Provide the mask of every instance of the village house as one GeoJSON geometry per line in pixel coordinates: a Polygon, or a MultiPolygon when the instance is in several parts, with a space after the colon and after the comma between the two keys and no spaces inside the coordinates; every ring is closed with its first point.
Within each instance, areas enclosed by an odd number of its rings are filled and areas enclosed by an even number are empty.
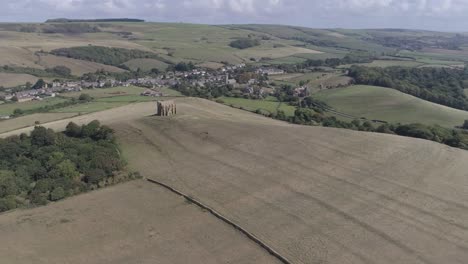
{"type": "Polygon", "coordinates": [[[144,96],[155,97],[159,97],[163,96],[163,93],[161,91],[157,91],[149,89],[147,89],[139,95],[144,96]]]}
{"type": "Polygon", "coordinates": [[[258,69],[257,69],[256,73],[264,75],[277,75],[284,74],[285,72],[284,70],[273,68],[260,68],[258,69]]]}

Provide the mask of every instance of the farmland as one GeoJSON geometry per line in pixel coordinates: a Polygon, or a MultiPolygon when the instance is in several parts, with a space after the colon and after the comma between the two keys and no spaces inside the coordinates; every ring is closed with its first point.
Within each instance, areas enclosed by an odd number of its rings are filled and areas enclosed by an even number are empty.
{"type": "MultiPolygon", "coordinates": [[[[6,137],[31,132],[36,124],[62,132],[71,121],[77,124],[77,139],[83,136],[81,125],[97,120],[115,130],[114,153],[125,160],[129,171],[139,172],[144,178],[71,197],[45,206],[11,211],[0,215],[0,255],[3,262],[16,264],[37,263],[181,263],[281,263],[260,244],[293,263],[464,264],[468,256],[468,194],[466,190],[468,151],[448,146],[468,148],[460,138],[464,131],[420,126],[411,131],[433,141],[394,135],[366,132],[379,130],[367,122],[345,123],[330,117],[332,111],[322,114],[313,98],[323,101],[335,110],[360,118],[398,123],[419,123],[453,128],[468,120],[468,113],[417,98],[393,89],[353,84],[348,63],[357,63],[383,71],[393,66],[462,68],[468,59],[467,45],[448,50],[444,48],[453,38],[464,39],[452,33],[384,29],[378,30],[315,29],[292,26],[266,25],[199,25],[179,23],[103,23],[87,23],[93,31],[73,34],[41,32],[48,23],[33,25],[39,31],[25,32],[22,24],[0,24],[0,66],[30,67],[44,70],[61,65],[71,68],[72,75],[61,76],[79,83],[81,75],[103,69],[110,72],[125,72],[125,76],[102,72],[82,77],[88,83],[124,78],[139,79],[141,71],[157,81],[137,85],[169,83],[184,93],[211,99],[185,97],[177,91],[165,87],[160,89],[164,97],[140,96],[147,89],[135,86],[84,90],[38,101],[0,104],[0,115],[11,115],[15,109],[32,110],[68,101],[67,105],[0,122],[0,139],[5,146],[0,152],[26,163],[33,163],[27,155],[10,150],[6,137]],[[167,117],[155,116],[156,100],[176,101],[178,115],[167,117]],[[193,65],[214,69],[237,63],[251,64],[220,70],[212,75],[210,70],[188,72],[193,65]],[[310,109],[297,108],[272,96],[254,101],[275,88],[279,98],[310,109]],[[282,110],[289,119],[289,123],[266,117],[282,110]],[[53,53],[48,53],[62,48],[75,48],[75,52],[53,53]],[[254,43],[251,47],[232,46],[236,41],[254,43]],[[349,130],[319,126],[353,125],[349,130]],[[437,129],[449,135],[443,139],[429,129],[437,129]],[[185,62],[186,70],[176,69],[177,62],[185,62]],[[82,93],[93,98],[78,99],[82,93]],[[215,78],[212,83],[201,79],[215,78]],[[164,72],[169,67],[175,74],[164,72]],[[324,60],[347,57],[343,60],[324,60]]],[[[9,181],[0,170],[0,191],[7,192],[9,185],[22,185],[23,195],[52,182],[39,179],[56,157],[43,156],[39,147],[31,149],[47,168],[35,168],[34,182],[9,181]]],[[[0,73],[0,86],[14,86],[36,81],[37,75],[0,73]]],[[[460,94],[468,81],[460,73],[454,81],[441,82],[441,87],[456,86],[460,94]]],[[[88,171],[82,170],[72,178],[86,181],[88,171]]],[[[25,168],[11,169],[12,175],[20,175],[25,168]]],[[[52,188],[46,189],[40,195],[50,198],[52,188]]],[[[73,155],[75,148],[63,148],[67,155],[73,155]]],[[[104,162],[109,157],[99,155],[104,162]]]]}
{"type": "Polygon", "coordinates": [[[15,109],[19,109],[24,110],[24,111],[38,108],[63,102],[67,101],[65,100],[67,99],[57,98],[50,98],[39,101],[33,101],[18,103],[9,103],[1,104],[0,107],[0,115],[12,115],[15,109]]]}
{"type": "Polygon", "coordinates": [[[14,87],[20,85],[26,84],[28,82],[33,84],[39,79],[36,77],[31,75],[25,74],[2,73],[1,73],[0,71],[0,79],[1,81],[0,86],[7,87],[14,87]]]}
{"type": "MultiPolygon", "coordinates": [[[[258,237],[294,263],[344,263],[351,261],[355,263],[458,263],[467,257],[464,221],[468,215],[468,198],[463,194],[467,152],[424,140],[328,128],[291,125],[201,99],[184,98],[178,100],[178,115],[172,118],[152,117],[153,107],[151,103],[134,104],[69,119],[79,124],[96,118],[115,129],[124,154],[131,168],[136,169],[144,176],[166,183],[205,203],[258,237]],[[447,167],[451,168],[450,177],[441,177],[447,167]]],[[[160,214],[166,221],[152,215],[153,209],[144,209],[147,204],[157,212],[155,203],[170,204],[179,198],[160,198],[161,189],[147,183],[135,182],[80,196],[32,211],[6,213],[0,221],[0,235],[9,239],[11,245],[21,244],[28,255],[13,250],[26,262],[40,252],[50,259],[77,258],[79,253],[71,249],[106,241],[132,241],[145,231],[147,215],[152,219],[153,230],[163,242],[168,228],[164,223],[174,223],[180,229],[189,228],[194,221],[174,222],[185,218],[166,213],[160,214]],[[46,234],[50,245],[61,245],[61,251],[32,247],[37,238],[46,234]],[[133,216],[127,220],[133,222],[132,217],[139,215],[141,225],[128,225],[126,217],[111,217],[115,214],[133,216]],[[101,236],[109,226],[126,227],[111,236],[101,236]],[[18,221],[27,227],[28,233],[9,231],[18,221]],[[61,243],[64,231],[73,239],[73,244],[61,243]],[[69,219],[54,223],[48,215],[55,215],[60,211],[58,219],[69,219]],[[46,233],[43,225],[36,224],[40,216],[49,226],[46,233]],[[97,206],[88,206],[88,200],[100,201],[97,206]],[[89,222],[104,215],[105,221],[89,222]],[[121,202],[121,192],[126,192],[125,202],[121,202]],[[112,200],[112,210],[105,205],[112,200]],[[141,185],[134,191],[134,184],[141,185]],[[89,208],[84,213],[81,208],[89,208]]],[[[116,263],[122,255],[134,253],[136,249],[120,250],[120,242],[109,244],[96,260],[109,259],[116,263]]],[[[198,252],[191,247],[191,238],[198,239],[197,234],[189,233],[185,243],[177,243],[176,252],[198,252]]],[[[160,253],[155,248],[147,251],[140,249],[138,259],[147,260],[160,253]]],[[[173,255],[170,250],[165,255],[170,263],[183,263],[181,254],[173,255]]],[[[65,120],[45,125],[57,129],[62,128],[67,124],[65,120]]],[[[205,233],[206,243],[212,243],[214,238],[205,233]]],[[[204,214],[203,223],[210,223],[210,215],[204,214]]],[[[217,251],[218,256],[230,256],[222,251],[217,251]]],[[[178,210],[194,210],[188,205],[178,210]]],[[[236,256],[245,256],[243,251],[238,251],[236,256]]],[[[254,245],[244,248],[254,250],[254,245]]],[[[212,227],[219,234],[224,234],[212,227]]]]}
{"type": "Polygon", "coordinates": [[[257,100],[241,98],[225,97],[220,98],[224,103],[224,104],[238,108],[241,108],[250,111],[255,111],[259,109],[268,113],[276,114],[278,110],[282,110],[288,116],[294,116],[295,107],[277,101],[273,99],[257,100]]]}
{"type": "Polygon", "coordinates": [[[107,263],[126,264],[130,262],[150,263],[154,261],[169,263],[208,263],[213,264],[221,262],[246,263],[279,263],[260,248],[230,227],[188,203],[183,199],[165,190],[148,184],[144,181],[136,181],[79,196],[45,207],[3,214],[0,220],[0,228],[3,239],[0,243],[2,260],[8,263],[82,263],[107,263]],[[106,245],[106,249],[102,250],[102,245],[106,245]],[[85,250],[87,254],[79,254],[85,250]]]}
{"type": "Polygon", "coordinates": [[[464,120],[468,119],[468,112],[447,107],[420,99],[400,92],[393,89],[373,86],[353,86],[348,88],[336,89],[331,89],[314,94],[314,97],[325,102],[335,109],[342,112],[359,117],[364,117],[371,119],[383,120],[388,122],[399,123],[421,123],[430,125],[435,124],[448,127],[460,126],[464,120]]]}

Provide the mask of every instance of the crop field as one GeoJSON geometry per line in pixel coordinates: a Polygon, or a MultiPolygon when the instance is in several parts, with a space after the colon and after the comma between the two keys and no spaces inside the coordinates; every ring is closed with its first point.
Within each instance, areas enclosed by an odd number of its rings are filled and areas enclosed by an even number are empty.
{"type": "Polygon", "coordinates": [[[82,94],[88,94],[94,98],[112,97],[116,96],[131,95],[138,95],[144,91],[146,89],[140,87],[132,86],[124,87],[123,86],[119,87],[106,88],[102,89],[100,88],[94,89],[83,89],[83,90],[79,92],[63,93],[62,96],[67,97],[73,97],[77,98],[78,97],[82,94]]]}
{"type": "Polygon", "coordinates": [[[430,102],[405,94],[393,89],[373,86],[359,86],[361,85],[338,89],[331,89],[314,94],[314,97],[325,102],[335,109],[342,112],[356,116],[396,123],[411,123],[436,124],[447,127],[452,127],[462,125],[464,120],[468,119],[468,112],[451,108],[430,102]]]}
{"type": "Polygon", "coordinates": [[[21,74],[5,73],[1,73],[0,71],[0,86],[7,87],[15,87],[19,85],[23,85],[27,83],[28,82],[32,84],[34,84],[38,79],[37,77],[27,74],[21,74]]]}
{"type": "MultiPolygon", "coordinates": [[[[54,129],[63,129],[69,120],[80,124],[89,120],[98,119],[114,128],[130,167],[139,171],[144,176],[164,183],[194,197],[251,233],[293,263],[422,263],[463,263],[468,256],[468,234],[466,224],[468,217],[468,196],[464,194],[468,152],[428,141],[389,135],[328,128],[291,125],[202,99],[178,98],[178,115],[170,118],[154,117],[152,103],[140,103],[46,124],[54,129]]],[[[67,259],[90,263],[127,263],[136,259],[149,264],[156,258],[171,263],[197,262],[199,250],[205,251],[203,263],[220,263],[233,254],[238,258],[232,263],[273,263],[274,259],[268,259],[243,237],[237,238],[234,229],[222,231],[219,220],[152,184],[137,181],[93,192],[33,210],[11,212],[0,216],[0,235],[4,238],[0,254],[27,263],[39,256],[58,262],[67,259]],[[205,244],[218,245],[216,251],[206,251],[205,244]],[[244,246],[220,246],[216,240],[244,246]],[[76,248],[85,249],[90,254],[84,254],[76,248]],[[144,247],[134,241],[145,241],[144,247]],[[64,237],[73,239],[65,244],[64,237]],[[105,251],[98,245],[106,244],[105,251]],[[198,211],[202,216],[193,216],[198,211]]],[[[29,131],[22,129],[0,136],[29,131]]]]}
{"type": "Polygon", "coordinates": [[[272,113],[277,113],[278,109],[284,111],[287,116],[293,116],[296,109],[294,106],[287,105],[287,104],[272,100],[257,100],[240,98],[228,97],[223,97],[221,98],[224,102],[224,104],[239,108],[241,107],[246,110],[251,111],[255,111],[258,109],[272,113]]]}
{"type": "Polygon", "coordinates": [[[202,263],[213,264],[222,263],[259,264],[279,263],[265,251],[232,228],[174,194],[155,185],[150,185],[145,181],[141,180],[127,183],[78,196],[44,207],[27,210],[21,210],[0,215],[0,233],[3,238],[0,242],[0,253],[3,262],[20,264],[33,263],[41,264],[58,263],[78,264],[83,263],[97,264],[106,263],[122,264],[135,263],[202,263]]]}
{"type": "Polygon", "coordinates": [[[251,116],[204,101],[179,101],[180,114],[172,119],[146,117],[138,121],[114,126],[118,131],[131,165],[139,169],[144,176],[161,181],[199,199],[258,236],[293,263],[461,263],[468,257],[466,224],[468,196],[462,195],[464,187],[467,153],[431,142],[394,136],[315,127],[294,126],[256,116],[251,116]],[[441,176],[448,167],[452,168],[449,178],[441,176]]]}
{"type": "Polygon", "coordinates": [[[101,111],[121,106],[125,105],[129,102],[126,101],[122,102],[106,102],[94,101],[89,103],[79,104],[75,105],[58,109],[52,110],[53,113],[89,113],[101,111]]]}
{"type": "Polygon", "coordinates": [[[59,98],[49,98],[41,101],[33,101],[18,103],[9,103],[1,104],[0,107],[0,115],[9,115],[13,114],[14,110],[17,109],[25,110],[29,110],[59,103],[66,101],[65,99],[59,98]]]}

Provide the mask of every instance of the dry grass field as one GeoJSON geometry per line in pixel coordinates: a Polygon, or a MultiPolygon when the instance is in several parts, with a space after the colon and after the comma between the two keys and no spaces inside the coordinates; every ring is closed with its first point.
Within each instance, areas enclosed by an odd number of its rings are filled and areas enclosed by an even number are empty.
{"type": "Polygon", "coordinates": [[[141,180],[127,183],[75,197],[44,207],[27,210],[20,210],[0,215],[0,253],[2,263],[18,264],[23,263],[50,264],[79,264],[83,263],[96,264],[126,264],[130,263],[151,264],[157,263],[166,264],[204,263],[211,264],[225,263],[256,264],[278,263],[272,256],[231,227],[189,203],[182,198],[161,188],[141,180]]]}
{"type": "Polygon", "coordinates": [[[46,68],[52,68],[56,66],[65,66],[71,69],[73,75],[80,76],[86,73],[95,72],[102,69],[109,72],[123,72],[126,71],[120,68],[108,65],[101,64],[93,62],[63,57],[60,57],[52,55],[41,55],[39,58],[38,64],[46,68]]]}
{"type": "MultiPolygon", "coordinates": [[[[466,177],[468,152],[425,140],[329,128],[296,126],[200,99],[178,99],[178,115],[170,118],[154,117],[154,103],[140,103],[70,119],[78,123],[98,119],[114,128],[130,166],[146,177],[166,183],[205,203],[253,234],[294,263],[371,263],[384,264],[405,263],[444,264],[465,263],[468,256],[468,198],[466,177]]],[[[213,245],[212,235],[218,239],[225,236],[216,226],[217,221],[205,213],[206,219],[183,221],[166,202],[183,203],[177,196],[158,198],[162,190],[142,182],[135,182],[73,198],[47,207],[9,213],[0,216],[0,235],[5,244],[0,247],[0,255],[15,254],[8,263],[27,263],[42,250],[46,250],[41,255],[55,263],[66,260],[88,260],[88,249],[98,263],[153,263],[161,259],[160,263],[228,263],[221,258],[230,255],[224,251],[203,251],[206,244],[213,245]],[[180,230],[184,226],[190,231],[172,234],[171,239],[178,239],[180,234],[184,242],[164,243],[174,225],[180,230]],[[157,241],[145,243],[151,226],[161,237],[157,241]],[[199,251],[206,252],[207,260],[198,261],[199,251]],[[193,224],[200,228],[197,232],[189,226],[193,224]],[[75,237],[66,243],[63,237],[75,237]],[[136,192],[132,184],[141,185],[136,192]],[[217,259],[210,262],[209,255],[217,259]]],[[[57,129],[64,128],[66,121],[57,121],[45,125],[57,129]]],[[[248,254],[233,247],[236,257],[248,254]]],[[[174,206],[182,211],[186,205],[174,206]]],[[[234,260],[230,263],[244,263],[234,260]]]]}
{"type": "Polygon", "coordinates": [[[11,131],[30,126],[34,126],[36,121],[40,123],[40,124],[68,118],[77,115],[77,113],[39,113],[23,116],[16,118],[3,121],[0,121],[0,133],[11,131]]]}
{"type": "Polygon", "coordinates": [[[0,73],[0,86],[7,87],[13,87],[26,84],[28,82],[29,82],[33,84],[40,78],[27,74],[22,74],[4,73],[0,73]]]}

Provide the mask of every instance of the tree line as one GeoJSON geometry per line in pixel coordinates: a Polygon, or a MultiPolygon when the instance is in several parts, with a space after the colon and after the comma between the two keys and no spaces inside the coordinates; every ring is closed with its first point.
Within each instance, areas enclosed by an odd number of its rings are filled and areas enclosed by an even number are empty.
{"type": "Polygon", "coordinates": [[[468,77],[466,72],[462,70],[446,68],[435,68],[431,67],[423,68],[392,67],[384,68],[357,66],[352,66],[349,71],[348,75],[354,79],[356,84],[372,85],[392,88],[425,100],[455,108],[463,110],[468,110],[468,101],[464,91],[464,80],[468,77]]]}
{"type": "MultiPolygon", "coordinates": [[[[333,116],[327,116],[323,110],[327,107],[326,103],[322,102],[311,97],[305,97],[299,104],[293,116],[287,116],[281,111],[275,114],[270,115],[271,117],[296,124],[322,126],[327,127],[333,127],[354,130],[381,133],[392,134],[409,137],[419,138],[433,141],[454,147],[468,150],[468,132],[464,130],[447,128],[436,125],[426,125],[417,123],[407,124],[401,124],[399,123],[393,124],[381,121],[379,122],[374,122],[364,119],[355,119],[349,122],[340,120],[333,116]]],[[[468,127],[468,120],[464,126],[468,127]]]]}
{"type": "Polygon", "coordinates": [[[140,50],[120,48],[114,48],[99,46],[82,46],[80,47],[63,48],[52,50],[50,53],[54,55],[100,63],[108,65],[116,66],[120,67],[124,63],[130,60],[135,59],[148,58],[160,60],[168,64],[172,64],[172,62],[168,60],[162,58],[157,54],[150,52],[140,50]]]}

